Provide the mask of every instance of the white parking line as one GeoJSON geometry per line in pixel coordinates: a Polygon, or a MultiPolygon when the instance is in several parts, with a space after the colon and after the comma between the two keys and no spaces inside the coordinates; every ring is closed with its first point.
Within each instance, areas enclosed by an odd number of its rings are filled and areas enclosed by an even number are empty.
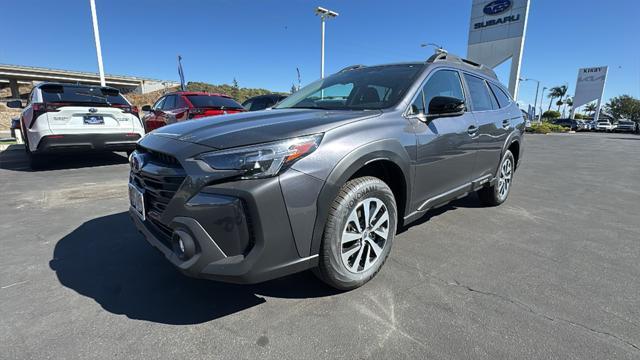
{"type": "Polygon", "coordinates": [[[3,285],[0,289],[6,289],[14,286],[23,284],[29,281],[26,280],[24,281],[18,282],[4,286],[3,285]]]}

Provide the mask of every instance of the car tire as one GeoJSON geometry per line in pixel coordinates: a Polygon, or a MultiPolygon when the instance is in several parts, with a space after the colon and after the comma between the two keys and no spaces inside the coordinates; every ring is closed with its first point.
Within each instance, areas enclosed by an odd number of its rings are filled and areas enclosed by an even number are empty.
{"type": "Polygon", "coordinates": [[[350,290],[361,286],[373,278],[383,265],[389,255],[395,234],[397,221],[397,210],[394,195],[386,183],[375,177],[367,176],[348,181],[340,190],[337,196],[331,205],[322,240],[319,256],[319,265],[314,272],[322,281],[339,290],[350,290]]]}
{"type": "Polygon", "coordinates": [[[481,203],[485,206],[498,206],[506,201],[510,192],[516,165],[514,157],[510,150],[507,150],[503,156],[499,166],[496,178],[497,180],[494,185],[485,187],[477,191],[481,203]]]}
{"type": "Polygon", "coordinates": [[[34,153],[30,151],[27,152],[27,153],[29,161],[30,167],[33,170],[39,170],[45,167],[46,162],[44,158],[44,155],[34,153]]]}

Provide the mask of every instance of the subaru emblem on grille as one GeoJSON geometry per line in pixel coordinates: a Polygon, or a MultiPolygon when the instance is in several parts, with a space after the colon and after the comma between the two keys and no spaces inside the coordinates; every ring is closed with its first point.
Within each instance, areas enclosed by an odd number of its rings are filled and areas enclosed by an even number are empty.
{"type": "Polygon", "coordinates": [[[132,156],[131,163],[131,168],[134,173],[139,173],[143,166],[144,166],[145,162],[144,156],[138,153],[136,153],[132,156]]]}
{"type": "Polygon", "coordinates": [[[88,111],[92,113],[96,113],[98,110],[95,108],[89,108],[88,111]]]}

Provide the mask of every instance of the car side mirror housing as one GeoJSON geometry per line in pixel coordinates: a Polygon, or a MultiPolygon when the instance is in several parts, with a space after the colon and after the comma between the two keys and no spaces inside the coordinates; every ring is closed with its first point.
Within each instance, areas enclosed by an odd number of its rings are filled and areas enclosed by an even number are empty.
{"type": "Polygon", "coordinates": [[[442,96],[436,96],[429,102],[427,118],[431,119],[446,116],[459,116],[463,114],[466,110],[466,108],[464,100],[452,97],[442,96]]]}
{"type": "Polygon", "coordinates": [[[11,100],[13,101],[8,101],[6,104],[7,107],[11,108],[15,108],[20,109],[24,106],[22,106],[22,101],[20,100],[11,100]]]}
{"type": "Polygon", "coordinates": [[[141,110],[146,112],[150,112],[152,110],[150,105],[145,105],[143,106],[142,106],[141,110]]]}

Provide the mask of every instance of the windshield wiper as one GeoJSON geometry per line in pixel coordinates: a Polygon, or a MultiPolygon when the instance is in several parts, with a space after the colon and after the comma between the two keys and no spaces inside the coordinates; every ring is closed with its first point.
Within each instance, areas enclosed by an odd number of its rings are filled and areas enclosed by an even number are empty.
{"type": "Polygon", "coordinates": [[[95,98],[103,100],[107,105],[111,106],[111,104],[108,100],[107,96],[102,96],[89,93],[81,92],[77,92],[75,94],[77,95],[81,95],[95,98]]]}
{"type": "Polygon", "coordinates": [[[293,106],[289,108],[306,109],[312,109],[329,110],[337,110],[334,108],[321,107],[315,106],[293,106]]]}

